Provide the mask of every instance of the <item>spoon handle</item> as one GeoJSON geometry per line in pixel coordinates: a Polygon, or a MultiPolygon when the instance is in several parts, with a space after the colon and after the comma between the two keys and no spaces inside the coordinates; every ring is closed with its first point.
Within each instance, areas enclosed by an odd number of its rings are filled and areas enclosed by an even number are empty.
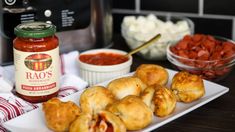
{"type": "Polygon", "coordinates": [[[136,48],[131,51],[127,54],[124,56],[130,56],[135,53],[147,47],[155,42],[160,39],[161,35],[162,34],[158,34],[156,35],[152,38],[143,44],[136,48]]]}

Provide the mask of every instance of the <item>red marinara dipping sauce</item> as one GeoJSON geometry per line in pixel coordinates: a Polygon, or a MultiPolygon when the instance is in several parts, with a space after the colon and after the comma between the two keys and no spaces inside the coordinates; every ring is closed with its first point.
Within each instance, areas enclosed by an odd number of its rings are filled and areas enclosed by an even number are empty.
{"type": "Polygon", "coordinates": [[[86,63],[94,65],[113,65],[120,64],[124,62],[128,61],[128,57],[125,57],[124,55],[116,53],[102,52],[94,54],[86,54],[80,55],[79,59],[83,62],[86,63]]]}

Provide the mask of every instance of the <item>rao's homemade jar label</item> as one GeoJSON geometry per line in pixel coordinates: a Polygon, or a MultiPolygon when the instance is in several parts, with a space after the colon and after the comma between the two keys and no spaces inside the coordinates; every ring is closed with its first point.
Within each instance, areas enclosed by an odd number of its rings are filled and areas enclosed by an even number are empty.
{"type": "Polygon", "coordinates": [[[59,61],[59,41],[57,36],[55,35],[56,29],[55,25],[42,22],[31,22],[25,23],[20,24],[14,28],[14,32],[17,37],[13,40],[14,54],[15,76],[16,88],[16,92],[18,96],[27,101],[33,103],[37,103],[47,101],[53,97],[57,96],[59,88],[59,61]]]}
{"type": "Polygon", "coordinates": [[[23,95],[30,96],[38,96],[49,95],[58,91],[59,87],[58,85],[59,75],[59,47],[55,48],[55,49],[43,52],[25,52],[14,49],[14,56],[15,72],[15,76],[17,79],[16,84],[16,88],[17,92],[23,95]]]}

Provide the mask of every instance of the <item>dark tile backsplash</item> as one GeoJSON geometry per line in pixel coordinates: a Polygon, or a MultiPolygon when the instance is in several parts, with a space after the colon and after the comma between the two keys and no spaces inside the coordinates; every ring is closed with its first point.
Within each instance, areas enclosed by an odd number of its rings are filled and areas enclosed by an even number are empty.
{"type": "Polygon", "coordinates": [[[130,9],[135,9],[135,0],[112,0],[113,8],[130,9]]]}
{"type": "Polygon", "coordinates": [[[198,13],[198,0],[167,0],[141,0],[141,9],[144,10],[151,10],[158,11],[175,12],[183,12],[194,13],[198,13]]]}
{"type": "Polygon", "coordinates": [[[113,26],[114,32],[116,32],[120,33],[121,31],[120,32],[121,26],[121,25],[123,18],[125,15],[130,15],[128,14],[113,14],[113,26]]]}
{"type": "Polygon", "coordinates": [[[231,33],[232,35],[232,20],[216,19],[200,18],[189,18],[194,22],[195,28],[195,33],[200,33],[213,35],[222,36],[228,38],[232,38],[231,33]]]}
{"type": "Polygon", "coordinates": [[[132,14],[144,14],[153,13],[157,15],[165,15],[182,16],[190,18],[194,22],[195,26],[195,33],[201,33],[221,36],[229,38],[235,39],[235,10],[234,6],[235,4],[235,0],[113,0],[113,13],[114,27],[114,31],[120,33],[120,29],[121,29],[120,25],[124,16],[132,14]]]}
{"type": "Polygon", "coordinates": [[[235,0],[204,0],[204,13],[208,14],[212,14],[227,15],[235,15],[235,0]]]}

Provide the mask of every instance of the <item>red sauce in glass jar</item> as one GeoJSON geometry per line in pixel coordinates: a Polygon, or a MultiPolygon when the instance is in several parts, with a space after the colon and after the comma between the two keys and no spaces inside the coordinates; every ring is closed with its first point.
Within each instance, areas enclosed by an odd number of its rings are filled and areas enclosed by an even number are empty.
{"type": "Polygon", "coordinates": [[[86,54],[80,55],[79,59],[83,62],[86,63],[94,65],[113,65],[120,64],[124,62],[128,61],[128,57],[123,56],[125,55],[115,53],[111,53],[101,52],[102,53],[92,54],[86,54]]]}
{"type": "Polygon", "coordinates": [[[18,25],[14,30],[17,37],[13,40],[14,54],[15,76],[16,85],[15,83],[17,95],[27,101],[33,103],[43,102],[48,100],[53,97],[57,96],[59,88],[59,53],[58,38],[54,35],[56,30],[54,25],[49,24],[41,22],[35,22],[31,23],[27,23],[18,25]]]}

